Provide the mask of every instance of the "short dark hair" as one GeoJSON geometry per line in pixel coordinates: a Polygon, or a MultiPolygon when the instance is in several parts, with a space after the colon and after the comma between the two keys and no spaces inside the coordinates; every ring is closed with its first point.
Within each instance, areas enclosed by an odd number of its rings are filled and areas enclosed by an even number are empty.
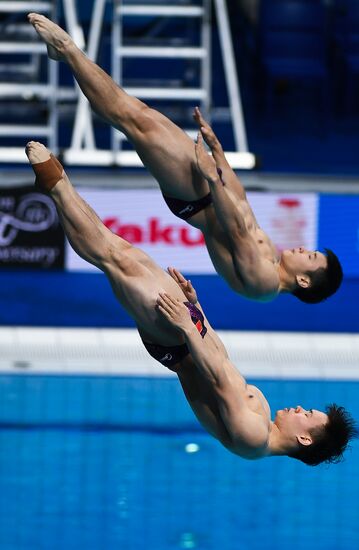
{"type": "Polygon", "coordinates": [[[331,404],[326,407],[326,413],[328,416],[328,420],[324,427],[317,428],[310,433],[313,438],[312,444],[307,446],[303,445],[288,455],[301,461],[310,466],[316,466],[323,462],[331,464],[340,462],[343,458],[343,454],[352,438],[359,436],[359,433],[355,421],[345,409],[344,407],[331,404]]]}
{"type": "Polygon", "coordinates": [[[339,259],[331,249],[324,249],[327,260],[327,267],[318,269],[314,272],[310,274],[311,280],[311,285],[307,288],[303,288],[298,285],[292,293],[294,295],[303,302],[312,304],[321,302],[336,292],[342,283],[343,275],[343,271],[339,259]]]}

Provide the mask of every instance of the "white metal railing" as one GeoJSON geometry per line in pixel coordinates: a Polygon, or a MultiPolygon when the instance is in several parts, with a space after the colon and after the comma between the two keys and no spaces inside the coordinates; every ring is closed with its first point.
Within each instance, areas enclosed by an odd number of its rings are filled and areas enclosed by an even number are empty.
{"type": "MultiPolygon", "coordinates": [[[[33,40],[29,41],[30,28],[25,22],[17,23],[12,20],[6,27],[6,16],[2,23],[2,40],[0,44],[0,53],[5,54],[0,69],[0,100],[16,99],[17,102],[26,104],[30,101],[36,101],[46,112],[43,123],[0,123],[0,136],[9,138],[18,137],[23,137],[24,141],[32,137],[45,137],[52,150],[57,152],[58,123],[57,96],[58,88],[58,67],[48,59],[46,46],[35,35],[33,40]],[[45,55],[47,60],[47,75],[43,82],[33,81],[39,73],[40,61],[45,55]],[[13,38],[17,33],[19,37],[17,41],[13,38]],[[7,82],[1,74],[7,75],[7,82]],[[19,53],[21,61],[17,60],[19,53]]],[[[0,14],[20,14],[24,16],[31,11],[36,11],[47,15],[53,19],[55,15],[56,2],[40,2],[28,0],[21,2],[0,2],[0,14]]],[[[26,159],[23,151],[15,148],[0,147],[0,161],[11,162],[22,162],[26,159]]]]}
{"type": "Polygon", "coordinates": [[[2,0],[0,4],[0,13],[23,13],[31,10],[32,11],[42,13],[48,13],[52,11],[53,7],[53,2],[32,2],[31,0],[25,1],[6,1],[2,0]]]}
{"type": "MultiPolygon", "coordinates": [[[[214,6],[218,24],[219,39],[229,100],[230,119],[234,137],[235,151],[227,152],[227,157],[233,168],[252,169],[255,165],[255,157],[249,152],[227,10],[225,0],[202,0],[202,4],[193,6],[174,2],[170,5],[158,4],[153,0],[153,5],[138,2],[126,4],[126,0],[93,0],[92,13],[87,41],[77,15],[75,0],[62,0],[66,29],[78,45],[95,62],[97,58],[104,18],[106,1],[113,2],[114,14],[112,45],[112,78],[121,85],[123,78],[123,57],[143,57],[152,60],[184,58],[197,60],[200,68],[198,88],[167,87],[148,85],[125,87],[127,92],[141,99],[188,101],[193,101],[200,105],[206,116],[211,117],[211,70],[210,66],[211,50],[211,11],[214,6]],[[185,47],[168,44],[164,47],[133,46],[123,45],[123,34],[127,19],[138,15],[162,18],[180,17],[189,20],[193,18],[200,22],[199,45],[185,47]]],[[[75,113],[70,147],[64,151],[64,161],[69,164],[103,166],[117,164],[123,166],[143,166],[136,152],[122,150],[123,134],[112,129],[112,144],[110,150],[100,149],[96,142],[91,111],[88,103],[77,85],[72,89],[62,89],[57,86],[58,63],[49,61],[49,80],[47,84],[16,84],[8,82],[0,83],[0,99],[16,94],[25,101],[36,96],[46,102],[49,110],[48,124],[45,130],[33,125],[28,128],[37,131],[37,136],[47,136],[49,146],[57,152],[58,99],[74,101],[75,113]]],[[[29,2],[0,2],[0,12],[39,11],[53,17],[56,2],[29,2]]],[[[31,52],[33,56],[43,55],[47,50],[41,42],[13,43],[0,42],[0,52],[9,54],[31,52]]],[[[0,147],[0,162],[26,162],[23,149],[0,147]]],[[[0,135],[21,136],[21,125],[0,125],[0,135]]],[[[188,133],[193,136],[195,132],[189,128],[188,133]]]]}

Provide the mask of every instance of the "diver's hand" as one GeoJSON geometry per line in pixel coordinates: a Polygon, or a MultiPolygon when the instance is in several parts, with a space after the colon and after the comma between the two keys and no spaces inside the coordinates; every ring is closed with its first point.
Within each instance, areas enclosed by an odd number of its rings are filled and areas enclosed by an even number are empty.
{"type": "Polygon", "coordinates": [[[196,304],[198,300],[196,291],[192,285],[191,281],[186,279],[180,271],[172,267],[167,268],[169,274],[181,288],[188,301],[193,304],[196,304]]]}
{"type": "Polygon", "coordinates": [[[184,333],[193,328],[193,324],[191,318],[188,308],[184,304],[184,303],[178,300],[173,298],[165,292],[160,292],[158,296],[156,304],[158,309],[160,313],[169,323],[171,325],[179,330],[184,333]]]}
{"type": "Polygon", "coordinates": [[[221,182],[216,163],[213,157],[209,155],[204,146],[203,139],[201,132],[199,132],[197,137],[197,141],[195,144],[195,151],[197,162],[197,166],[200,173],[208,182],[210,184],[216,184],[221,182]]]}
{"type": "Polygon", "coordinates": [[[208,123],[203,117],[201,112],[199,108],[196,106],[193,115],[193,117],[196,122],[203,137],[205,141],[211,150],[221,147],[220,143],[212,128],[208,123]]]}

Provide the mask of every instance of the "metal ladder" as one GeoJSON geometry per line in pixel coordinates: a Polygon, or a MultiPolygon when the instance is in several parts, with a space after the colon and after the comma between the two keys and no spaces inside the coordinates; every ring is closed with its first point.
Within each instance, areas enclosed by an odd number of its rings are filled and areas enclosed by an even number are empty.
{"type": "MultiPolygon", "coordinates": [[[[255,165],[255,157],[248,150],[247,142],[227,11],[225,0],[129,0],[93,0],[91,21],[87,44],[77,17],[75,0],[62,0],[67,29],[80,48],[84,49],[89,57],[96,61],[99,47],[106,2],[113,4],[112,62],[114,79],[129,93],[152,103],[176,102],[170,106],[170,118],[174,111],[187,111],[187,120],[195,104],[199,104],[205,116],[210,119],[211,109],[211,11],[213,5],[216,11],[221,51],[229,100],[230,119],[233,129],[235,152],[225,153],[233,168],[252,169],[255,165]],[[192,74],[191,79],[184,75],[170,79],[167,86],[151,78],[144,82],[141,68],[138,75],[138,82],[130,82],[124,73],[125,63],[144,58],[146,64],[160,65],[182,61],[192,74]],[[150,32],[144,32],[139,40],[151,38],[155,42],[125,43],[127,25],[145,19],[153,23],[150,32]],[[177,40],[167,34],[168,42],[163,41],[162,31],[166,23],[182,22],[177,40]],[[186,28],[197,23],[197,32],[186,34],[186,28]],[[195,37],[194,43],[190,45],[188,37],[195,37]]],[[[53,20],[56,14],[56,1],[12,1],[0,0],[0,14],[5,14],[0,50],[0,54],[6,54],[5,63],[0,63],[0,108],[5,109],[7,101],[16,99],[21,105],[41,109],[45,114],[39,125],[26,122],[30,115],[25,112],[20,124],[12,122],[0,125],[0,162],[26,162],[23,147],[10,147],[10,140],[1,148],[1,138],[37,138],[45,138],[48,146],[57,153],[59,99],[74,101],[75,116],[70,146],[63,151],[65,162],[69,164],[103,166],[115,165],[132,167],[143,165],[136,152],[128,149],[122,134],[112,130],[110,149],[101,149],[97,147],[92,115],[87,101],[78,88],[58,88],[58,63],[47,60],[47,77],[41,80],[40,65],[47,48],[39,41],[24,17],[28,11],[42,12],[53,20]],[[17,53],[27,56],[25,63],[16,58],[17,53]],[[11,76],[20,74],[20,79],[11,76]],[[17,19],[22,17],[22,25],[17,19]]],[[[187,131],[193,138],[197,129],[193,127],[187,131]]]]}
{"type": "MultiPolygon", "coordinates": [[[[12,139],[15,144],[18,138],[31,139],[44,139],[53,152],[57,153],[58,120],[57,109],[58,69],[57,64],[47,60],[46,75],[42,76],[43,71],[41,60],[43,56],[47,56],[46,46],[37,38],[31,26],[27,23],[25,18],[27,13],[32,11],[45,14],[51,18],[55,17],[56,2],[48,1],[4,1],[0,1],[0,12],[2,16],[0,50],[3,59],[0,65],[0,110],[8,122],[0,124],[0,140],[5,137],[12,139]],[[33,123],[25,121],[37,113],[38,115],[33,123]],[[20,115],[24,110],[24,117],[20,115]]],[[[0,146],[0,162],[21,162],[26,160],[24,147],[0,146]]]]}
{"type": "MultiPolygon", "coordinates": [[[[141,99],[161,101],[176,100],[176,105],[191,102],[191,110],[197,102],[207,119],[210,119],[211,107],[211,18],[212,4],[216,11],[221,52],[229,100],[229,110],[235,145],[235,152],[229,154],[228,159],[235,168],[254,168],[255,158],[249,153],[232,42],[227,10],[225,0],[198,0],[196,5],[193,0],[175,0],[169,4],[164,0],[131,0],[115,0],[115,7],[112,42],[112,71],[114,80],[122,86],[128,93],[141,99]],[[148,63],[182,59],[193,62],[197,61],[199,76],[197,87],[188,87],[183,80],[171,85],[150,84],[135,87],[127,85],[125,65],[128,60],[136,58],[148,63]],[[133,45],[126,44],[126,26],[128,21],[137,18],[142,20],[146,17],[155,21],[155,25],[160,28],[175,18],[189,22],[195,19],[199,24],[197,44],[183,45],[177,40],[170,37],[159,45],[142,43],[133,45]]],[[[112,147],[114,151],[121,151],[125,136],[118,131],[112,130],[112,147]]],[[[123,151],[121,156],[117,155],[118,163],[121,164],[121,159],[130,162],[131,152],[123,151]]],[[[197,127],[185,130],[192,138],[196,136],[197,127]]]]}
{"type": "MultiPolygon", "coordinates": [[[[131,95],[144,100],[154,100],[163,107],[169,102],[176,100],[176,109],[185,110],[189,102],[200,105],[203,113],[208,117],[211,101],[211,0],[202,0],[196,4],[178,0],[170,3],[159,0],[147,4],[142,0],[137,1],[115,0],[112,45],[112,71],[114,80],[131,95]],[[127,75],[126,66],[137,63],[138,68],[142,64],[147,64],[149,68],[160,63],[169,68],[177,62],[183,74],[173,74],[172,79],[141,77],[137,72],[136,77],[140,85],[131,85],[131,80],[127,75]],[[147,36],[137,39],[135,44],[131,44],[128,34],[128,28],[132,24],[136,29],[136,20],[149,28],[147,36]],[[181,36],[171,36],[177,22],[180,27],[181,36]],[[189,73],[190,78],[186,78],[186,72],[189,73]],[[197,78],[193,78],[195,72],[197,78]]],[[[112,146],[115,151],[119,151],[125,138],[120,132],[112,130],[112,146]]],[[[186,130],[191,137],[195,137],[197,130],[192,123],[193,129],[186,130]]],[[[162,66],[162,72],[166,71],[162,66]]]]}

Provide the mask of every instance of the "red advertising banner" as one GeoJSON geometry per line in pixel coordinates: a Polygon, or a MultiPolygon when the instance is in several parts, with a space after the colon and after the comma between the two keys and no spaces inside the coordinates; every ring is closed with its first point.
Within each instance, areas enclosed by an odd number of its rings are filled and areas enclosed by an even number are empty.
{"type": "MultiPolygon", "coordinates": [[[[204,238],[200,231],[172,214],[165,203],[161,194],[157,189],[131,190],[107,190],[79,189],[80,194],[92,206],[103,222],[111,231],[144,250],[164,268],[171,264],[189,274],[214,274],[215,272],[205,246],[204,238]]],[[[298,194],[254,193],[248,192],[247,196],[259,224],[273,240],[279,250],[301,246],[311,249],[316,247],[317,237],[317,221],[318,199],[316,194],[298,194]]],[[[66,267],[70,270],[95,270],[95,268],[78,257],[67,242],[66,247],[66,267]]]]}

